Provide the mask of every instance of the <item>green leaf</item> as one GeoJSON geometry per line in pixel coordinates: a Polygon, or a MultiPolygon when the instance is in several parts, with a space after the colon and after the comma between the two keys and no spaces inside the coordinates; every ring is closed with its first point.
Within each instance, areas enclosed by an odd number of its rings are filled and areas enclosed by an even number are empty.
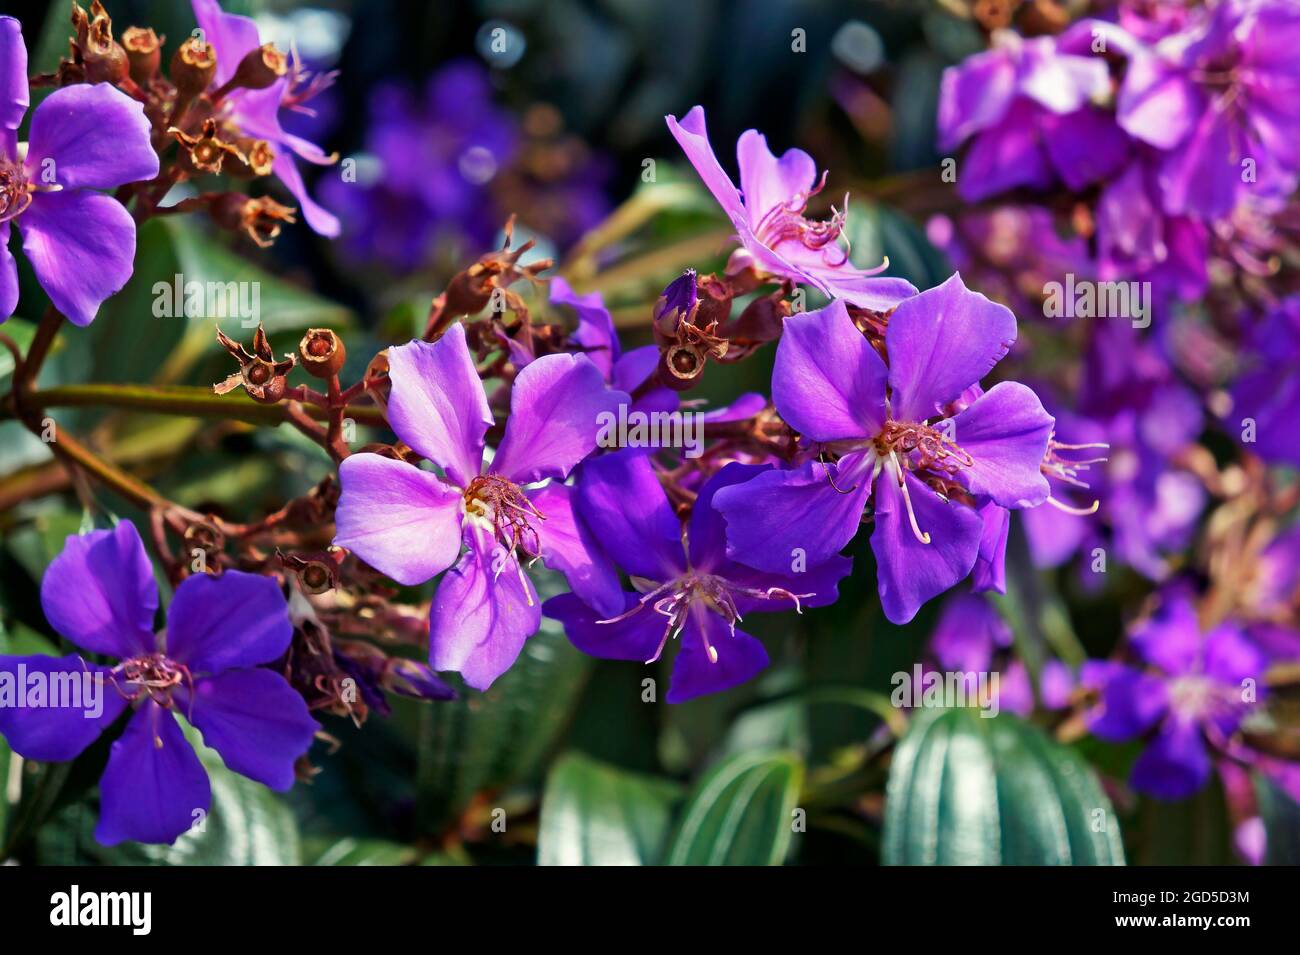
{"type": "Polygon", "coordinates": [[[653,865],[657,860],[671,821],[671,808],[680,797],[680,787],[666,781],[630,773],[575,753],[558,760],[549,775],[541,807],[538,852],[538,865],[653,865]]]}
{"type": "Polygon", "coordinates": [[[919,710],[894,756],[887,789],[882,862],[893,865],[967,864],[972,865],[1123,865],[1123,850],[1115,813],[1087,764],[1072,750],[1048,739],[1039,729],[1007,714],[985,719],[976,708],[919,710]]]}
{"type": "Polygon", "coordinates": [[[1300,806],[1272,781],[1262,774],[1255,774],[1255,788],[1260,814],[1263,819],[1267,836],[1265,865],[1300,865],[1300,806]]]}
{"type": "Polygon", "coordinates": [[[408,865],[416,860],[418,853],[414,847],[379,839],[365,839],[343,838],[332,842],[328,840],[309,842],[306,853],[307,863],[318,866],[389,866],[408,865]]]}
{"type": "MultiPolygon", "coordinates": [[[[484,694],[468,688],[458,700],[427,707],[422,714],[417,799],[422,831],[435,830],[463,809],[479,791],[499,789],[532,779],[569,724],[593,662],[570,644],[557,623],[548,619],[527,643],[516,662],[484,694]]],[[[540,573],[533,578],[543,599],[559,585],[540,573]]]]}
{"type": "Polygon", "coordinates": [[[668,865],[780,865],[785,859],[793,834],[792,818],[804,773],[802,762],[792,754],[776,753],[739,754],[717,764],[700,779],[693,790],[665,858],[668,865]]]}

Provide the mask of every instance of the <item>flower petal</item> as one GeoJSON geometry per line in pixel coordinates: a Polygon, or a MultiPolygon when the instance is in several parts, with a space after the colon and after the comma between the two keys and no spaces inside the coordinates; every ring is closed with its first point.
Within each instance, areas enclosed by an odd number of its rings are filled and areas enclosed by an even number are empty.
{"type": "MultiPolygon", "coordinates": [[[[20,22],[12,16],[0,17],[0,131],[11,134],[18,128],[29,106],[28,59],[20,22]]],[[[12,158],[12,142],[0,141],[0,150],[12,158]]]]}
{"type": "Polygon", "coordinates": [[[23,239],[23,247],[41,285],[57,309],[76,325],[85,326],[93,321],[102,302],[123,288],[133,272],[136,237],[135,221],[121,204],[108,196],[89,191],[36,192],[30,206],[17,220],[23,239]]]}
{"type": "Polygon", "coordinates": [[[727,554],[732,561],[778,574],[789,574],[797,568],[817,566],[835,555],[856,535],[871,489],[872,452],[849,455],[832,466],[813,461],[793,470],[769,470],[742,484],[720,489],[713,497],[714,506],[726,520],[727,554]]]}
{"type": "Polygon", "coordinates": [[[92,743],[126,709],[127,699],[113,686],[110,669],[87,663],[76,655],[57,657],[39,656],[0,656],[0,731],[12,750],[26,759],[52,762],[72,760],[92,743]]]}
{"type": "Polygon", "coordinates": [[[516,376],[511,395],[511,412],[504,435],[490,469],[518,484],[534,483],[548,477],[564,479],[576,465],[596,448],[601,415],[617,416],[619,404],[630,405],[632,400],[626,393],[608,390],[600,370],[584,355],[553,354],[534,360],[516,376]]]}
{"type": "Polygon", "coordinates": [[[1160,720],[1168,710],[1167,688],[1164,680],[1125,666],[1116,666],[1109,674],[1094,667],[1083,674],[1085,685],[1097,685],[1101,692],[1100,702],[1088,715],[1089,732],[1101,739],[1110,742],[1122,742],[1143,734],[1160,720]]]}
{"type": "Polygon", "coordinates": [[[152,567],[134,524],[122,520],[114,530],[97,530],[81,536],[68,536],[63,552],[48,566],[41,584],[41,602],[47,620],[56,631],[85,650],[122,659],[155,651],[154,623],[159,600],[152,567]]]}
{"type": "Polygon", "coordinates": [[[371,453],[355,453],[338,467],[342,491],[335,514],[336,533],[334,543],[355,553],[360,559],[403,585],[411,586],[424,582],[449,567],[460,554],[464,508],[463,493],[435,475],[410,464],[371,453]]]}
{"type": "Polygon", "coordinates": [[[786,317],[772,375],[772,398],[780,414],[792,427],[811,440],[826,442],[842,439],[872,437],[880,432],[886,419],[885,388],[890,369],[849,317],[844,301],[836,300],[822,310],[786,317]]]}
{"type": "Polygon", "coordinates": [[[546,616],[561,622],[571,643],[582,652],[590,656],[605,659],[632,660],[643,662],[650,660],[659,648],[669,621],[647,605],[624,620],[610,623],[599,622],[636,607],[639,594],[621,593],[619,610],[608,616],[591,608],[576,595],[569,593],[550,598],[543,604],[542,611],[546,616]]]}
{"type": "Polygon", "coordinates": [[[592,533],[574,512],[574,489],[566,485],[551,483],[528,494],[533,504],[545,517],[538,527],[541,545],[541,557],[547,567],[561,571],[576,594],[596,609],[611,615],[621,612],[623,603],[621,586],[617,572],[592,533]]]}
{"type": "Polygon", "coordinates": [[[598,544],[628,574],[659,582],[673,579],[685,570],[681,523],[671,507],[647,455],[635,449],[627,449],[587,461],[578,476],[577,497],[581,518],[591,529],[598,544]]]}
{"type": "Polygon", "coordinates": [[[445,470],[453,483],[463,488],[480,472],[484,437],[493,420],[484,391],[468,349],[463,325],[453,324],[438,341],[431,343],[415,341],[388,350],[391,390],[388,402],[389,421],[395,433],[413,449],[445,470]]]}
{"type": "Polygon", "coordinates": [[[787,150],[779,159],[773,155],[763,134],[753,129],[743,132],[736,144],[741,190],[750,226],[757,231],[765,216],[773,209],[797,204],[811,193],[816,184],[816,165],[812,157],[802,150],[795,148],[787,150]]]}
{"type": "Polygon", "coordinates": [[[1133,765],[1130,781],[1135,789],[1163,800],[1177,800],[1187,798],[1199,790],[1209,778],[1211,767],[1209,756],[1198,724],[1194,721],[1171,718],[1165,721],[1156,737],[1133,765]]]}
{"type": "Polygon", "coordinates": [[[1130,643],[1143,659],[1171,675],[1185,674],[1193,671],[1201,661],[1203,643],[1198,615],[1187,591],[1178,591],[1168,597],[1149,621],[1131,636],[1130,643]]]}
{"type": "Polygon", "coordinates": [[[669,129],[707,187],[733,222],[745,222],[745,209],[738,190],[729,176],[721,167],[709,142],[703,107],[696,105],[680,122],[672,115],[665,117],[669,129]]]}
{"type": "Polygon", "coordinates": [[[1159,56],[1143,52],[1131,57],[1117,100],[1117,119],[1120,126],[1133,137],[1162,149],[1173,149],[1190,133],[1198,117],[1205,111],[1204,98],[1196,86],[1182,71],[1159,56]]]}
{"type": "Polygon", "coordinates": [[[177,693],[178,708],[202,734],[205,744],[217,751],[228,768],[278,791],[288,791],[295,782],[294,763],[310,746],[319,725],[310,715],[303,699],[280,674],[266,669],[237,669],[196,680],[192,692],[177,693]]]}
{"type": "Polygon", "coordinates": [[[960,504],[944,501],[932,490],[909,472],[903,474],[918,527],[931,536],[928,544],[918,540],[909,521],[903,495],[892,467],[887,467],[876,482],[875,527],[871,537],[872,551],[876,555],[879,593],[885,616],[896,625],[909,622],[925,602],[950,588],[969,574],[975,564],[984,522],[976,511],[960,504]]]}
{"type": "Polygon", "coordinates": [[[972,572],[972,590],[976,593],[991,591],[1006,594],[1005,573],[1005,559],[1010,527],[1010,511],[990,501],[979,509],[983,525],[977,560],[972,572]]]}
{"type": "Polygon", "coordinates": [[[277,149],[277,153],[272,162],[272,170],[298,202],[307,223],[317,234],[330,238],[337,237],[341,231],[341,225],[338,218],[314,200],[308,192],[300,171],[292,154],[282,149],[277,149]]]}
{"type": "Polygon", "coordinates": [[[942,75],[938,107],[938,124],[941,150],[951,150],[971,135],[1000,121],[1010,106],[1015,93],[1016,71],[1014,62],[1005,50],[993,49],[969,56],[958,65],[946,68],[942,75]]]}
{"type": "Polygon", "coordinates": [[[260,46],[259,31],[254,21],[248,17],[223,12],[217,0],[192,0],[193,13],[207,43],[211,43],[218,57],[213,85],[224,85],[234,74],[241,60],[250,52],[260,46]]]}
{"type": "Polygon", "coordinates": [[[711,573],[727,561],[726,548],[726,521],[712,504],[717,491],[747,482],[769,467],[732,462],[708,479],[700,489],[691,510],[686,536],[691,567],[700,572],[711,573]]]}
{"type": "Polygon", "coordinates": [[[1000,382],[952,419],[954,440],[973,459],[973,465],[957,472],[954,477],[974,495],[991,498],[995,503],[1008,508],[1031,508],[1043,503],[1051,490],[1040,469],[1055,422],[1032,390],[1017,382],[1000,382]]]}
{"type": "Polygon", "coordinates": [[[514,663],[528,637],[535,633],[540,623],[540,601],[530,580],[520,569],[516,560],[492,540],[479,536],[454,568],[444,576],[433,599],[430,623],[430,661],[435,670],[460,672],[467,683],[476,689],[485,690],[514,663]]]}
{"type": "Polygon", "coordinates": [[[957,398],[968,387],[979,382],[1007,352],[1016,337],[1016,320],[1010,309],[966,288],[958,272],[942,284],[901,303],[891,316],[886,333],[886,349],[889,356],[889,383],[892,389],[891,416],[897,421],[918,422],[934,416],[940,406],[957,398]]]}
{"type": "Polygon", "coordinates": [[[9,221],[0,222],[0,324],[12,316],[17,306],[20,291],[16,263],[8,248],[10,233],[9,221]]]}
{"type": "Polygon", "coordinates": [[[93,85],[79,84],[58,89],[42,101],[33,112],[29,133],[29,149],[25,166],[32,181],[49,185],[46,169],[65,191],[86,188],[108,190],[127,183],[153,179],[159,172],[159,159],[151,144],[151,125],[144,115],[144,105],[106,82],[93,85]]]}
{"type": "Polygon", "coordinates": [[[168,657],[186,665],[195,674],[218,673],[229,669],[254,666],[275,660],[287,650],[293,631],[286,601],[275,578],[234,570],[226,570],[218,578],[204,573],[187,577],[177,588],[168,611],[166,651],[168,657]]]}
{"type": "Polygon", "coordinates": [[[210,807],[211,793],[207,772],[170,711],[148,699],[130,720],[122,736],[112,744],[107,766],[100,782],[100,816],[94,839],[109,847],[125,840],[153,843],[170,843],[204,817],[210,807]]]}
{"type": "Polygon", "coordinates": [[[685,702],[703,695],[725,691],[751,679],[768,666],[769,658],[762,642],[739,629],[732,633],[723,618],[698,604],[692,606],[690,619],[679,638],[680,646],[673,668],[671,683],[666,699],[669,704],[685,702]],[[716,652],[716,660],[711,660],[705,646],[706,639],[716,652]]]}
{"type": "Polygon", "coordinates": [[[578,322],[577,328],[571,336],[572,340],[581,346],[585,355],[598,367],[606,380],[610,379],[614,366],[621,354],[620,347],[612,318],[599,291],[594,291],[584,295],[577,295],[563,277],[555,277],[550,283],[550,301],[552,305],[563,305],[572,308],[576,314],[578,322]]]}

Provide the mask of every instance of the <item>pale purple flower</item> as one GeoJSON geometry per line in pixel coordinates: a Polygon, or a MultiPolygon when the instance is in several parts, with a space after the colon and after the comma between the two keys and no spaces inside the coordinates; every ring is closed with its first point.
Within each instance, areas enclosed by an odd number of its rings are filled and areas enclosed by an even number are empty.
{"type": "Polygon", "coordinates": [[[1190,27],[1132,55],[1117,104],[1118,122],[1130,135],[1165,151],[1158,174],[1167,213],[1193,214],[1206,218],[1224,218],[1247,194],[1284,194],[1294,189],[1300,169],[1300,143],[1294,133],[1300,121],[1300,59],[1294,54],[1300,42],[1300,8],[1291,0],[1223,0],[1198,16],[1190,27]]]}
{"type": "Polygon", "coordinates": [[[679,520],[646,454],[632,448],[584,463],[577,492],[582,519],[619,566],[631,576],[641,593],[623,593],[615,613],[594,609],[573,593],[550,598],[543,607],[546,615],[562,621],[569,639],[582,651],[596,657],[653,662],[660,657],[670,639],[680,639],[667,702],[676,703],[734,687],[758,674],[769,662],[763,643],[736,627],[743,614],[825,605],[837,599],[836,583],[851,571],[851,560],[838,556],[806,569],[785,568],[779,573],[758,571],[735,563],[726,556],[724,525],[712,502],[716,493],[765,471],[764,467],[733,463],[723,468],[701,487],[686,528],[679,520]]]}
{"type": "MultiPolygon", "coordinates": [[[[224,95],[218,108],[217,117],[227,119],[249,136],[269,143],[275,152],[271,169],[298,202],[308,225],[319,234],[329,237],[338,236],[340,229],[338,219],[311,198],[293,157],[318,165],[327,165],[336,161],[336,157],[326,153],[318,146],[285,130],[279,119],[280,111],[299,104],[299,78],[295,68],[265,89],[256,90],[237,88],[224,95]]],[[[193,12],[206,41],[212,45],[217,60],[213,86],[218,89],[229,81],[244,57],[262,45],[256,23],[248,17],[224,13],[216,0],[192,0],[193,12]]]]}
{"type": "Polygon", "coordinates": [[[540,603],[524,565],[538,559],[563,572],[574,590],[595,606],[612,613],[622,609],[618,578],[572,513],[571,488],[559,482],[596,447],[599,416],[631,401],[625,393],[607,389],[600,370],[588,357],[555,353],[534,360],[519,372],[512,386],[510,415],[494,458],[483,467],[485,436],[494,421],[461,325],[455,324],[435,343],[416,341],[388,350],[390,371],[389,422],[399,438],[442,471],[442,476],[402,461],[372,453],[353,454],[340,465],[342,492],[336,514],[336,543],[400,583],[415,586],[450,568],[434,596],[430,620],[430,663],[438,671],[459,671],[469,685],[484,690],[509,667],[540,623],[540,603]]]}
{"type": "Polygon", "coordinates": [[[870,271],[855,268],[841,242],[848,208],[834,211],[827,221],[812,221],[803,216],[809,200],[824,186],[825,174],[819,180],[814,159],[801,149],[790,149],[778,159],[771,152],[763,135],[752,128],[741,135],[737,143],[740,190],[720,165],[708,139],[703,107],[697,105],[681,120],[666,116],[667,125],[704,183],[731,220],[743,249],[734,254],[727,269],[738,272],[750,264],[759,272],[814,286],[827,296],[877,311],[886,311],[917,291],[903,279],[875,277],[888,263],[870,271]]]}
{"type": "Polygon", "coordinates": [[[906,300],[890,315],[885,335],[886,362],[861,333],[839,300],[821,311],[789,316],[777,352],[772,388],[776,409],[803,438],[840,457],[834,465],[814,459],[792,469],[766,471],[747,483],[718,491],[715,505],[726,518],[729,557],[764,570],[780,570],[801,553],[812,566],[832,556],[853,538],[874,491],[874,528],[871,541],[877,560],[880,597],[886,616],[897,624],[909,621],[923,603],[970,574],[980,554],[986,523],[977,509],[953,496],[959,492],[978,506],[990,501],[1004,508],[1036,507],[1048,497],[1049,487],[1040,470],[1054,422],[1029,387],[1013,382],[998,383],[954,413],[951,409],[1004,356],[1016,337],[1016,321],[1010,310],[966,289],[957,274],[942,285],[906,300]]]}
{"type": "Polygon", "coordinates": [[[958,193],[971,202],[1020,186],[1044,190],[1059,181],[1074,191],[1110,175],[1123,164],[1129,150],[1129,137],[1116,125],[1114,116],[1098,106],[1111,91],[1106,60],[1088,53],[1065,52],[1056,37],[1023,38],[1006,30],[997,35],[998,45],[945,70],[941,84],[938,113],[939,148],[950,151],[971,139],[971,146],[957,169],[958,193]]]}
{"type": "Polygon", "coordinates": [[[279,673],[258,666],[282,657],[294,633],[285,599],[274,579],[227,569],[219,578],[200,573],[185,579],[174,592],[164,632],[153,632],[159,597],[149,560],[134,524],[124,521],[115,528],[68,538],[63,552],[49,565],[41,585],[41,603],[51,627],[87,653],[121,660],[107,667],[79,656],[0,656],[0,673],[17,685],[20,674],[26,678],[24,693],[41,681],[49,690],[39,706],[34,693],[20,705],[0,694],[0,730],[14,751],[31,760],[68,761],[80,754],[128,709],[134,711],[122,735],[112,744],[100,785],[100,817],[94,837],[107,846],[127,839],[170,844],[209,809],[211,795],[207,772],[176,721],[178,715],[194,726],[230,769],[282,792],[294,785],[294,762],[307,751],[318,728],[303,700],[279,673]],[[88,692],[56,698],[55,688],[93,679],[103,706],[91,707],[88,692]]]}
{"type": "Polygon", "coordinates": [[[76,85],[53,91],[32,114],[28,142],[20,147],[16,132],[29,106],[27,54],[18,20],[0,16],[0,323],[12,315],[17,305],[19,292],[16,264],[8,249],[11,222],[18,224],[26,254],[41,285],[56,308],[76,325],[89,325],[103,301],[121,289],[132,274],[136,240],[135,222],[120,203],[100,191],[156,177],[160,161],[150,144],[150,126],[141,104],[108,84],[76,85]]]}

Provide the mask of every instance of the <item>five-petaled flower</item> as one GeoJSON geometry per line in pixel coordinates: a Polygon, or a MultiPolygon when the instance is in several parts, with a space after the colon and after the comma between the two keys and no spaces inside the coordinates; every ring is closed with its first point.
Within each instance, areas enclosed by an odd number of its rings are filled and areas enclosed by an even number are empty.
{"type": "Polygon", "coordinates": [[[159,173],[159,160],[150,143],[150,127],[142,105],[108,84],[78,84],[53,91],[32,113],[28,143],[19,144],[16,132],[29,106],[27,54],[18,20],[0,16],[0,323],[14,314],[19,292],[16,264],[7,247],[11,221],[16,222],[23,236],[23,247],[37,278],[55,307],[72,322],[83,327],[93,321],[103,301],[121,289],[132,274],[136,239],[135,222],[120,202],[100,192],[132,182],[151,179],[159,173]]]}
{"type": "Polygon", "coordinates": [[[294,762],[307,751],[318,728],[303,700],[280,674],[259,666],[282,657],[293,635],[285,599],[274,579],[228,569],[219,578],[203,574],[187,577],[174,592],[164,633],[153,632],[159,597],[149,560],[134,524],[124,521],[115,528],[68,538],[64,551],[50,565],[41,584],[41,603],[51,627],[89,654],[119,659],[113,666],[101,665],[78,654],[63,656],[0,656],[0,674],[19,692],[18,677],[46,688],[41,698],[22,701],[0,696],[0,730],[13,750],[29,760],[70,761],[93,743],[127,708],[134,711],[121,736],[112,745],[100,786],[101,813],[94,837],[107,846],[126,840],[169,844],[207,813],[212,793],[205,768],[174,718],[178,715],[194,726],[230,769],[282,792],[294,785],[294,762]],[[95,682],[102,705],[90,708],[86,692],[62,697],[53,690],[87,678],[95,682]]]}
{"type": "Polygon", "coordinates": [[[814,159],[801,149],[790,149],[779,159],[772,154],[763,135],[752,129],[743,133],[736,144],[741,186],[739,190],[718,161],[708,139],[703,108],[697,105],[681,120],[666,116],[667,125],[705,184],[731,220],[742,245],[729,264],[729,271],[741,271],[747,266],[792,282],[810,284],[825,294],[874,311],[886,311],[917,290],[903,279],[876,277],[889,263],[871,271],[860,270],[851,263],[847,249],[841,244],[848,211],[835,209],[827,221],[811,221],[803,215],[809,201],[824,185],[825,175],[818,181],[814,159]]]}
{"type": "MultiPolygon", "coordinates": [[[[1031,508],[1044,502],[1050,489],[1040,470],[1054,422],[1030,388],[1006,381],[980,393],[978,383],[1006,353],[1016,336],[1016,318],[1004,307],[966,289],[958,274],[943,284],[905,301],[890,315],[884,338],[887,361],[860,332],[840,300],[819,311],[788,317],[777,352],[772,388],[774,403],[788,424],[839,461],[810,460],[795,469],[766,471],[746,483],[719,490],[715,504],[727,520],[728,553],[735,561],[778,572],[798,553],[811,565],[826,560],[854,537],[874,487],[875,501],[872,547],[877,559],[880,597],[887,617],[898,624],[909,621],[923,603],[970,574],[980,556],[987,523],[976,508],[991,502],[1001,508],[1031,508]]],[[[984,550],[996,549],[1002,521],[992,514],[984,550]]]]}
{"type": "Polygon", "coordinates": [[[340,467],[342,494],[336,514],[336,543],[403,585],[417,585],[451,567],[433,599],[430,622],[430,661],[436,670],[459,671],[469,685],[484,690],[512,664],[540,622],[541,604],[523,565],[539,559],[565,574],[574,590],[604,610],[621,610],[617,577],[573,516],[569,487],[559,482],[596,447],[598,416],[631,401],[625,393],[607,390],[602,372],[587,357],[555,353],[532,361],[515,377],[510,400],[511,412],[494,458],[483,468],[485,437],[494,420],[466,342],[464,327],[457,323],[435,343],[415,342],[388,350],[391,386],[388,402],[389,423],[400,439],[443,471],[443,477],[399,460],[372,453],[353,454],[340,467]]]}
{"type": "Polygon", "coordinates": [[[580,515],[604,548],[631,577],[641,593],[623,593],[619,613],[609,614],[593,609],[572,593],[548,599],[543,612],[563,622],[569,639],[582,651],[597,657],[655,662],[671,638],[681,638],[666,702],[675,703],[731,688],[753,677],[769,663],[762,642],[735,627],[745,612],[793,610],[835,602],[837,582],[851,571],[851,560],[836,555],[803,571],[765,572],[738,564],[726,556],[724,523],[712,504],[716,492],[761,474],[767,467],[731,463],[702,486],[686,526],[677,518],[645,452],[628,449],[584,463],[577,491],[580,515]]]}

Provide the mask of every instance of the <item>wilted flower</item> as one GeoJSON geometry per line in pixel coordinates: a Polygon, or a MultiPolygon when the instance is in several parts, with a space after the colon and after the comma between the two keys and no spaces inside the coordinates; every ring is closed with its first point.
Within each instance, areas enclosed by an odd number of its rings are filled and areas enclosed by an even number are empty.
{"type": "Polygon", "coordinates": [[[770,152],[765,137],[754,129],[744,132],[737,143],[740,190],[721,167],[709,142],[703,108],[697,105],[681,120],[666,116],[669,128],[706,186],[734,224],[744,251],[733,256],[728,271],[739,271],[749,267],[794,282],[812,285],[829,297],[840,298],[855,305],[884,312],[917,290],[903,279],[876,277],[889,263],[869,272],[855,267],[841,243],[848,209],[834,210],[827,221],[808,220],[804,215],[809,200],[824,186],[825,175],[818,181],[814,159],[800,149],[789,149],[779,160],[770,152]]]}
{"type": "Polygon", "coordinates": [[[417,585],[451,567],[433,599],[430,623],[430,661],[435,669],[459,671],[470,685],[484,690],[511,665],[540,622],[540,601],[523,565],[539,559],[566,574],[572,588],[597,605],[607,607],[618,598],[617,579],[574,520],[568,487],[560,483],[575,465],[595,449],[599,415],[630,401],[625,393],[607,390],[600,370],[586,356],[546,355],[525,366],[513,382],[510,417],[494,458],[483,468],[484,441],[493,419],[461,325],[454,324],[437,343],[416,342],[389,349],[389,420],[397,436],[443,471],[443,478],[402,461],[369,452],[352,455],[340,466],[342,493],[337,510],[335,542],[403,585],[417,585]]]}
{"type": "Polygon", "coordinates": [[[23,247],[38,279],[54,306],[72,322],[83,327],[93,321],[102,302],[123,287],[132,273],[136,238],[135,222],[121,203],[99,191],[157,176],[159,160],[150,143],[150,126],[141,104],[106,83],[70,86],[52,92],[32,114],[28,143],[18,144],[16,132],[29,105],[27,54],[18,20],[0,16],[0,322],[14,313],[19,291],[16,264],[7,249],[11,222],[16,222],[23,237],[23,247]]]}
{"type": "Polygon", "coordinates": [[[207,812],[211,796],[207,773],[174,717],[183,716],[221,756],[228,768],[282,792],[293,786],[295,761],[307,751],[318,728],[302,699],[278,673],[258,667],[283,655],[293,634],[286,602],[274,579],[228,569],[219,578],[200,573],[182,580],[168,609],[166,630],[155,635],[153,622],[160,602],[151,566],[135,526],[123,520],[115,529],[68,537],[64,551],[50,565],[41,584],[41,606],[54,629],[88,653],[120,659],[114,666],[101,666],[80,656],[0,656],[0,674],[9,675],[22,693],[20,675],[51,688],[47,698],[0,706],[0,730],[16,753],[37,761],[70,761],[90,745],[127,709],[135,711],[120,738],[113,743],[100,786],[101,815],[94,837],[106,846],[125,840],[171,843],[207,812]],[[93,710],[85,692],[79,700],[56,698],[53,688],[93,679],[103,704],[93,710]]]}

